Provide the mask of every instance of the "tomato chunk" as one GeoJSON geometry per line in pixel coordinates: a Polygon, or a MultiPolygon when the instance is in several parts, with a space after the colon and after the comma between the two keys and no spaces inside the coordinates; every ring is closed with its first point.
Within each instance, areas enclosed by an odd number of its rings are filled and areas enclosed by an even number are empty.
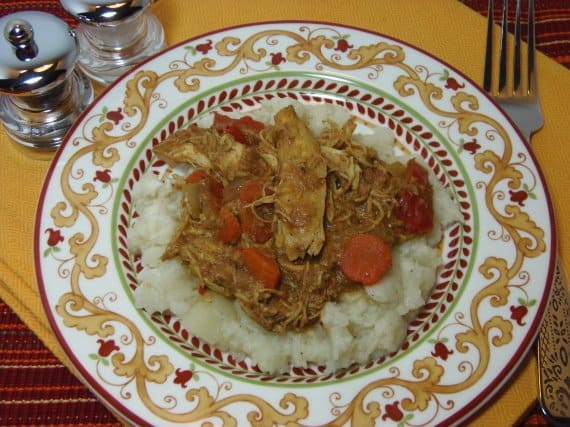
{"type": "Polygon", "coordinates": [[[206,180],[210,179],[210,177],[207,172],[204,171],[199,169],[192,172],[186,177],[186,182],[191,183],[197,183],[206,180]]]}
{"type": "Polygon", "coordinates": [[[213,125],[215,129],[222,133],[231,135],[234,139],[234,140],[247,146],[256,145],[259,141],[258,134],[265,126],[263,123],[255,120],[249,116],[246,116],[236,119],[218,113],[214,113],[214,121],[213,125]]]}
{"type": "Polygon", "coordinates": [[[239,192],[239,198],[242,202],[246,203],[250,203],[258,199],[264,195],[265,180],[259,178],[255,178],[246,182],[241,188],[239,192]]]}
{"type": "Polygon", "coordinates": [[[222,205],[224,188],[222,184],[213,178],[206,172],[203,170],[198,169],[189,174],[186,178],[186,182],[191,183],[197,183],[205,181],[207,183],[210,194],[210,199],[212,203],[215,207],[220,208],[222,205]]]}
{"type": "Polygon", "coordinates": [[[433,229],[434,217],[432,195],[432,191],[429,182],[427,169],[425,169],[413,159],[406,164],[405,188],[400,195],[399,203],[395,211],[395,216],[403,222],[405,231],[412,234],[429,234],[433,229]]]}
{"type": "Polygon", "coordinates": [[[239,216],[243,233],[247,234],[251,239],[257,243],[264,243],[271,238],[273,231],[271,223],[263,221],[255,212],[255,208],[250,206],[251,207],[245,207],[240,210],[239,216]]]}

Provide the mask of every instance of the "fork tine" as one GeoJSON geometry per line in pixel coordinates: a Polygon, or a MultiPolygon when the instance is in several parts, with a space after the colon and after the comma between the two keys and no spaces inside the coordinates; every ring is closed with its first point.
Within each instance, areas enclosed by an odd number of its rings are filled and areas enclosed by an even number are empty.
{"type": "Polygon", "coordinates": [[[501,37],[500,53],[499,64],[499,80],[498,89],[499,93],[503,92],[506,85],[507,75],[507,47],[508,25],[508,0],[503,0],[502,5],[501,37]]]}
{"type": "Polygon", "coordinates": [[[535,57],[536,53],[535,26],[535,5],[534,0],[527,0],[526,5],[523,0],[502,0],[501,21],[501,36],[500,41],[499,52],[493,52],[493,42],[496,38],[494,20],[494,0],[488,0],[488,14],[487,41],[485,55],[485,61],[484,88],[513,120],[528,141],[533,133],[542,127],[543,119],[538,92],[537,71],[535,57]],[[508,32],[508,7],[516,6],[515,16],[514,44],[508,32]],[[521,38],[524,25],[526,29],[528,47],[526,57],[522,58],[522,43],[521,38]],[[528,10],[528,18],[523,25],[521,19],[523,4],[528,10]],[[497,58],[492,58],[498,53],[499,63],[497,67],[497,58]],[[507,6],[510,1],[512,6],[507,6]]]}
{"type": "Polygon", "coordinates": [[[536,93],[536,89],[537,83],[536,79],[535,58],[536,43],[535,40],[535,19],[534,0],[529,0],[528,5],[528,28],[527,32],[528,46],[527,58],[528,56],[527,65],[527,93],[532,94],[536,93]]]}
{"type": "Polygon", "coordinates": [[[490,92],[491,90],[493,69],[493,29],[494,21],[493,17],[494,5],[494,0],[488,0],[488,9],[487,14],[488,14],[486,43],[483,86],[486,92],[490,92]]]}
{"type": "Polygon", "coordinates": [[[516,3],[515,28],[514,29],[514,52],[513,75],[513,90],[515,93],[519,93],[521,78],[521,6],[522,0],[517,0],[516,3]]]}

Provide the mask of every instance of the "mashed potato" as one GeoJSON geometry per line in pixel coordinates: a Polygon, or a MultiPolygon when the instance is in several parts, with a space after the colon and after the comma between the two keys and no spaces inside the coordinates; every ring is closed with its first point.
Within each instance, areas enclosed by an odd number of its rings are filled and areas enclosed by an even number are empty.
{"type": "MultiPolygon", "coordinates": [[[[398,349],[406,337],[407,323],[424,304],[435,282],[440,259],[436,246],[442,235],[442,229],[452,222],[460,220],[460,213],[449,193],[431,176],[434,192],[435,227],[431,235],[419,237],[393,248],[393,265],[388,274],[376,285],[363,287],[361,291],[343,294],[339,301],[326,303],[320,323],[301,333],[289,332],[279,334],[267,331],[246,315],[237,303],[212,292],[202,295],[198,292],[198,283],[177,259],[162,261],[161,256],[175,231],[180,215],[179,205],[181,196],[166,177],[162,179],[148,172],[136,185],[133,192],[135,208],[138,214],[129,232],[129,250],[140,255],[144,268],[138,275],[139,285],[135,292],[136,305],[149,313],[169,311],[176,315],[190,333],[206,341],[211,345],[240,357],[248,357],[263,370],[272,373],[281,373],[294,367],[306,367],[310,364],[324,365],[329,372],[358,363],[363,363],[398,349]]],[[[341,125],[349,116],[343,108],[328,105],[320,106],[306,106],[294,104],[298,115],[306,121],[315,134],[320,133],[331,120],[341,125]]],[[[390,161],[401,159],[404,164],[409,156],[396,156],[394,138],[390,130],[385,128],[366,129],[357,138],[359,142],[375,147],[381,158],[390,161]]],[[[249,114],[259,120],[271,125],[273,114],[285,105],[281,102],[268,102],[259,110],[249,114]]],[[[210,118],[206,118],[199,125],[208,127],[210,118]]]]}

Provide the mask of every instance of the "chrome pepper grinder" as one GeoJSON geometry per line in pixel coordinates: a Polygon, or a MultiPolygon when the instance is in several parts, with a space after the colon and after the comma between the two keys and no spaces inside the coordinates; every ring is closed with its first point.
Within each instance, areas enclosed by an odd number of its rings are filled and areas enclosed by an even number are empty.
{"type": "Polygon", "coordinates": [[[79,21],[76,32],[80,47],[79,63],[82,69],[89,77],[105,86],[109,85],[115,79],[135,65],[166,47],[165,37],[163,27],[156,17],[146,10],[152,0],[59,0],[63,7],[79,21]]]}
{"type": "Polygon", "coordinates": [[[69,129],[83,110],[93,99],[93,89],[90,81],[75,66],[78,54],[78,45],[74,34],[63,20],[44,12],[27,11],[14,13],[0,18],[0,96],[0,120],[11,138],[26,147],[47,152],[53,151],[60,145],[69,129]]]}

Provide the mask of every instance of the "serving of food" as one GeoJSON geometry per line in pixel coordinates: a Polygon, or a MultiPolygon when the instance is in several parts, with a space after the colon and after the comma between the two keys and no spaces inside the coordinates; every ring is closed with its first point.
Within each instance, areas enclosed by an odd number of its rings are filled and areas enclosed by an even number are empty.
{"type": "Polygon", "coordinates": [[[207,119],[213,122],[208,128],[194,124],[178,131],[154,148],[155,156],[188,174],[172,173],[162,179],[150,172],[134,187],[134,203],[137,216],[129,236],[130,248],[144,260],[136,295],[137,302],[150,313],[169,310],[182,319],[188,330],[213,345],[241,356],[250,356],[264,370],[279,373],[314,362],[330,369],[344,368],[396,350],[406,337],[407,321],[423,305],[435,281],[439,259],[437,246],[442,228],[461,219],[457,203],[417,159],[409,155],[395,156],[396,143],[390,129],[369,129],[370,135],[356,134],[356,120],[340,107],[267,102],[257,111],[236,118],[213,112],[207,119]]]}
{"type": "Polygon", "coordinates": [[[459,424],[476,413],[511,376],[532,345],[546,305],[554,260],[554,230],[548,193],[533,155],[510,122],[487,95],[454,68],[401,41],[363,30],[326,23],[289,22],[256,24],[222,30],[175,45],[116,81],[82,115],[55,156],[40,196],[34,239],[38,287],[47,318],[72,365],[94,392],[130,425],[414,425],[419,426],[459,424]]]}

